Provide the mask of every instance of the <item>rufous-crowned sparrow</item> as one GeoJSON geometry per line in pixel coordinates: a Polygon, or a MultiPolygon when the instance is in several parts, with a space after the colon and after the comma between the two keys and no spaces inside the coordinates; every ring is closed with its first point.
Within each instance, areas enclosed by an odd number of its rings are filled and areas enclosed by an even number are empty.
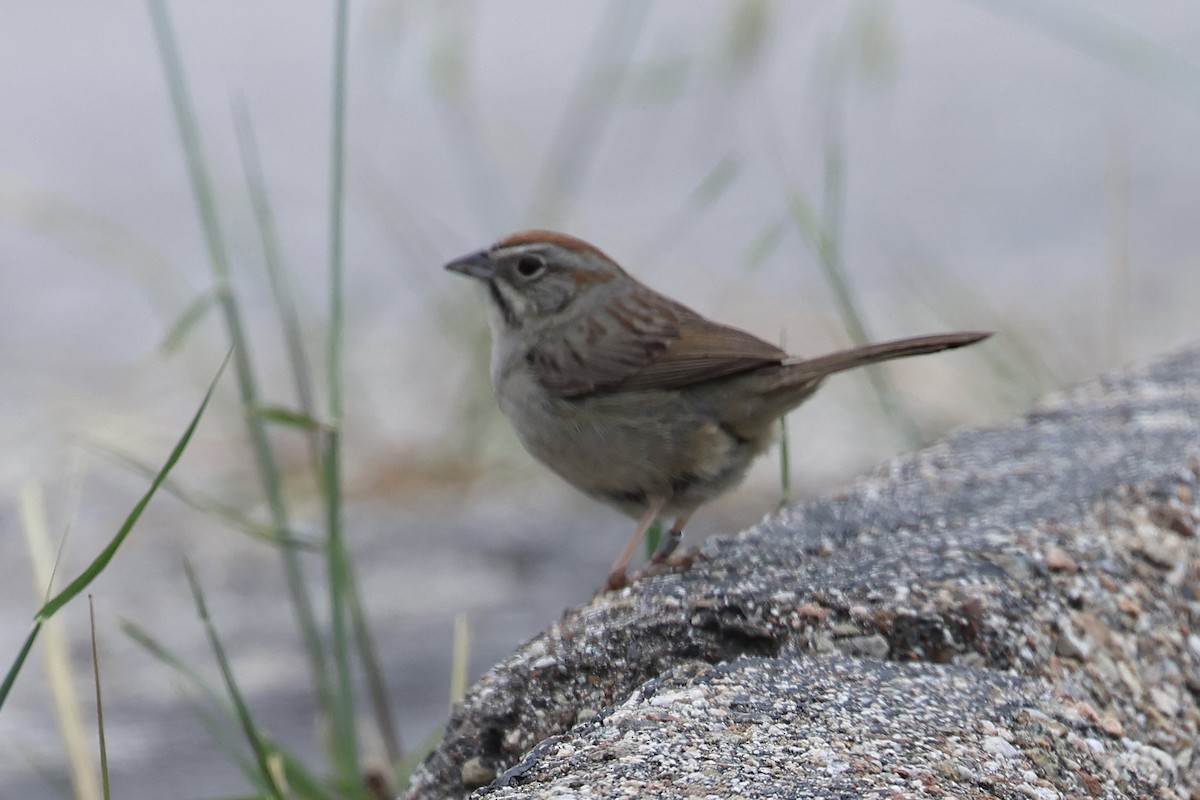
{"type": "Polygon", "coordinates": [[[685,524],[696,508],[739,484],[752,461],[770,445],[778,418],[808,398],[829,374],[885,360],[957,348],[987,338],[988,333],[968,332],[923,336],[860,347],[810,359],[794,356],[750,334],[712,321],[640,283],[593,245],[563,233],[535,230],[516,233],[485,249],[450,262],[445,268],[480,280],[487,289],[492,344],[491,381],[500,407],[531,454],[576,488],[638,520],[636,531],[607,576],[610,590],[627,584],[626,570],[648,528],[662,515],[674,515],[674,523],[653,560],[664,561],[680,541],[685,524]]]}

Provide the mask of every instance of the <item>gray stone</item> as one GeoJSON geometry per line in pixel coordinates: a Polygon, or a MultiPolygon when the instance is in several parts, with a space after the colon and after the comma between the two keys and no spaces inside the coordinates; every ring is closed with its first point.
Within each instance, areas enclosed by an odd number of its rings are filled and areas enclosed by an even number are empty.
{"type": "Polygon", "coordinates": [[[1199,724],[1200,654],[1189,622],[1196,617],[1200,475],[1200,353],[1188,351],[1136,372],[1113,374],[1047,399],[1025,418],[994,429],[960,433],[929,449],[895,459],[843,494],[796,505],[738,537],[712,540],[687,568],[649,578],[571,612],[485,676],[452,716],[445,738],[414,777],[410,799],[464,797],[461,766],[476,758],[500,772],[478,797],[711,796],[845,798],[865,796],[1182,798],[1200,782],[1200,762],[1192,757],[1199,724]],[[851,658],[842,648],[872,642],[851,658]]]}

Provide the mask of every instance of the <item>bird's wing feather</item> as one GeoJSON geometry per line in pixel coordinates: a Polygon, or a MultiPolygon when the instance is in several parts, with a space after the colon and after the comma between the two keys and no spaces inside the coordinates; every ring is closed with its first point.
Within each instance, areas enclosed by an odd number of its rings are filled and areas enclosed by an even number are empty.
{"type": "Polygon", "coordinates": [[[786,355],[781,349],[739,329],[718,324],[695,315],[680,321],[678,328],[678,337],[654,359],[620,384],[620,389],[671,389],[728,376],[769,364],[779,363],[786,355]]]}
{"type": "Polygon", "coordinates": [[[568,326],[557,339],[530,348],[528,362],[542,385],[568,398],[619,390],[675,389],[781,361],[787,356],[781,349],[743,331],[709,321],[684,306],[647,289],[611,303],[605,312],[568,326]]]}

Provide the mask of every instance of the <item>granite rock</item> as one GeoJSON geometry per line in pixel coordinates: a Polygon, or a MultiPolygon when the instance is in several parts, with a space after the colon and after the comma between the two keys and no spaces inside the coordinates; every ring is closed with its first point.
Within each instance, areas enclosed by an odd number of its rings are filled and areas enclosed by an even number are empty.
{"type": "Polygon", "coordinates": [[[736,537],[711,539],[688,567],[649,578],[571,612],[486,674],[453,714],[444,738],[416,774],[408,798],[511,797],[621,796],[1055,798],[1187,798],[1200,781],[1200,761],[1194,754],[1200,722],[1200,631],[1194,631],[1200,562],[1200,351],[1187,351],[1143,369],[1107,376],[1044,400],[1028,416],[997,428],[963,432],[923,451],[896,458],[842,494],[798,504],[736,537]],[[486,788],[472,783],[496,775],[486,788]]]}

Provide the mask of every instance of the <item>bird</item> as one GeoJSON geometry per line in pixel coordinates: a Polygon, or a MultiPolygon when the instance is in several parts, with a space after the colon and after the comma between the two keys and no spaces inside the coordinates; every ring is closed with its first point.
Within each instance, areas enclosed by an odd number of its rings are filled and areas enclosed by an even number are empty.
{"type": "Polygon", "coordinates": [[[638,281],[596,246],[568,234],[545,230],[526,230],[507,236],[490,246],[448,262],[445,269],[479,281],[485,288],[491,337],[490,379],[495,397],[525,450],[575,488],[637,520],[635,531],[607,574],[605,589],[615,590],[629,584],[628,567],[651,525],[666,515],[674,521],[651,560],[660,565],[672,555],[692,514],[702,505],[740,484],[752,462],[771,445],[779,418],[809,398],[828,375],[882,361],[949,350],[979,342],[991,334],[978,331],[931,334],[857,347],[812,358],[797,356],[743,330],[716,322],[638,281]]]}

